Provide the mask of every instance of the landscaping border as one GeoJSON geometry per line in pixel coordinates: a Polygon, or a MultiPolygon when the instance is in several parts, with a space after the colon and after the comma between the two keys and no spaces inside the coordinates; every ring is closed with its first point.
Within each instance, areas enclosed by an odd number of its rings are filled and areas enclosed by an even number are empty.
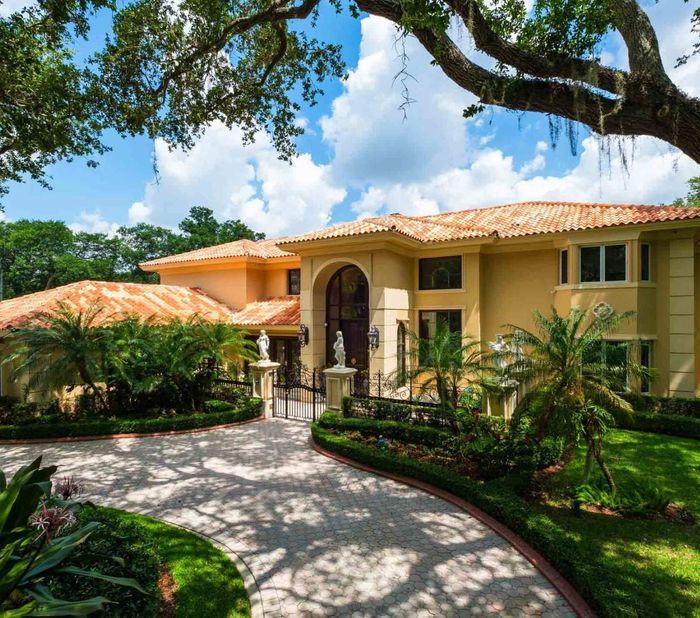
{"type": "Polygon", "coordinates": [[[576,589],[536,550],[512,530],[484,511],[447,490],[409,476],[402,475],[373,467],[327,449],[317,443],[313,431],[309,441],[312,448],[320,454],[343,464],[414,487],[444,500],[459,508],[490,528],[509,543],[546,577],[569,604],[572,609],[582,618],[594,618],[596,614],[576,589]]]}
{"type": "Polygon", "coordinates": [[[74,442],[136,438],[156,437],[172,435],[202,433],[263,420],[261,400],[252,400],[240,408],[233,408],[229,411],[178,417],[171,419],[127,419],[112,421],[98,421],[86,423],[79,422],[49,425],[0,426],[0,445],[13,445],[74,442]],[[186,425],[182,428],[166,429],[159,431],[147,431],[150,426],[168,425],[170,420],[174,421],[171,426],[186,425]],[[143,427],[144,431],[119,431],[119,427],[139,426],[143,427]],[[37,437],[31,437],[34,432],[48,434],[37,437]],[[115,426],[115,433],[109,432],[109,425],[115,426]],[[4,437],[10,434],[18,437],[4,437]]]}

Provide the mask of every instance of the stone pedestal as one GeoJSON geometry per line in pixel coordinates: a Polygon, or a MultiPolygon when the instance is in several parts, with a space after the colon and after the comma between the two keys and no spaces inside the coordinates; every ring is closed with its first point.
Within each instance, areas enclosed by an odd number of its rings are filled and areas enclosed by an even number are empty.
{"type": "Polygon", "coordinates": [[[518,403],[518,383],[513,381],[504,384],[505,392],[499,393],[487,393],[485,398],[486,400],[486,410],[488,416],[502,416],[508,421],[512,418],[518,403]]]}
{"type": "Polygon", "coordinates": [[[342,410],[342,402],[343,398],[351,394],[351,390],[352,380],[357,371],[356,369],[345,367],[332,367],[323,371],[326,381],[326,405],[327,409],[338,412],[342,410]]]}
{"type": "Polygon", "coordinates": [[[273,385],[275,372],[280,367],[280,363],[275,362],[269,361],[259,361],[250,365],[253,383],[253,396],[263,400],[263,413],[266,418],[271,418],[273,409],[273,398],[274,394],[273,385]]]}

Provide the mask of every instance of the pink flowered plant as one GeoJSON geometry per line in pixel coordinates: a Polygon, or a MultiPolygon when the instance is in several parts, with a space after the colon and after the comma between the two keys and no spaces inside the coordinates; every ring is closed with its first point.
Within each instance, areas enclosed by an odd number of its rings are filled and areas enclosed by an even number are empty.
{"type": "Polygon", "coordinates": [[[76,519],[72,510],[67,507],[47,507],[44,502],[36,513],[30,516],[29,520],[29,524],[40,531],[39,538],[43,538],[46,542],[50,542],[53,538],[61,534],[62,532],[71,527],[76,523],[76,519]]]}

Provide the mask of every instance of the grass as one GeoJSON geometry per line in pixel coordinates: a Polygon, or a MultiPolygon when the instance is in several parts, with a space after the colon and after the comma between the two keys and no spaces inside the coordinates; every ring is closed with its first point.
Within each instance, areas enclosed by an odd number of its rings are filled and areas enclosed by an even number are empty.
{"type": "MultiPolygon", "coordinates": [[[[633,520],[588,513],[576,518],[566,506],[547,510],[552,519],[569,530],[583,562],[591,565],[591,570],[600,570],[596,594],[603,605],[616,607],[619,616],[700,616],[700,525],[686,526],[665,521],[633,520]]],[[[700,519],[700,441],[635,431],[612,430],[605,438],[604,454],[614,477],[622,491],[641,482],[651,483],[663,489],[672,500],[684,505],[700,519]]],[[[579,448],[573,461],[552,479],[552,489],[559,490],[579,484],[583,473],[584,451],[579,448]]]]}
{"type": "Polygon", "coordinates": [[[117,602],[106,614],[114,616],[138,616],[144,618],[160,616],[161,604],[157,583],[162,572],[169,572],[175,585],[175,607],[174,616],[180,618],[206,617],[211,618],[249,618],[250,605],[241,576],[233,563],[222,551],[200,536],[152,518],[117,510],[100,507],[88,507],[79,515],[82,521],[99,521],[102,525],[78,552],[76,560],[82,563],[87,559],[102,572],[136,578],[152,595],[147,597],[123,588],[84,578],[78,581],[70,577],[63,576],[52,583],[51,589],[72,598],[83,598],[99,594],[117,602]],[[115,564],[111,556],[119,556],[125,560],[124,567],[115,564]]]}

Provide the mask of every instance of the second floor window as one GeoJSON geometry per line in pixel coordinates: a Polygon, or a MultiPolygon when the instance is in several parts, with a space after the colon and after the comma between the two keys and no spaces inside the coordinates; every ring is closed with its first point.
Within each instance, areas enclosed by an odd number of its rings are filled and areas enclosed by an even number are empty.
{"type": "Polygon", "coordinates": [[[419,290],[425,290],[452,289],[458,289],[462,287],[462,261],[461,256],[447,256],[449,257],[427,258],[419,259],[419,290]]]}
{"type": "Polygon", "coordinates": [[[611,245],[591,246],[581,247],[579,255],[580,261],[580,283],[627,281],[627,245],[623,244],[611,245]]]}
{"type": "Polygon", "coordinates": [[[559,254],[559,284],[568,284],[568,249],[562,249],[559,254]]]}
{"type": "Polygon", "coordinates": [[[300,295],[300,269],[289,269],[288,272],[288,295],[300,295]]]}
{"type": "Polygon", "coordinates": [[[640,248],[641,256],[640,281],[651,281],[651,251],[649,243],[643,243],[640,248]]]}

